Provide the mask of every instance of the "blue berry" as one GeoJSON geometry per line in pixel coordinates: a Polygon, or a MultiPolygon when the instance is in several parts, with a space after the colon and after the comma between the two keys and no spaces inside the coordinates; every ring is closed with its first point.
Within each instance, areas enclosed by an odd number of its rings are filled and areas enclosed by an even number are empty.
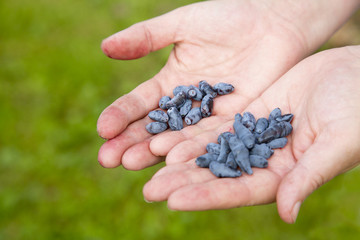
{"type": "Polygon", "coordinates": [[[201,120],[202,118],[202,116],[201,111],[199,107],[195,108],[192,108],[186,116],[184,120],[187,125],[191,125],[195,124],[201,120]]]}
{"type": "Polygon", "coordinates": [[[217,93],[217,94],[221,95],[225,95],[230,93],[233,92],[234,88],[234,86],[230,84],[226,83],[221,83],[223,82],[215,84],[213,88],[217,93]]]}
{"type": "Polygon", "coordinates": [[[202,116],[203,118],[211,116],[213,107],[213,99],[212,95],[208,94],[202,99],[201,104],[201,108],[200,106],[202,116]]]}
{"type": "Polygon", "coordinates": [[[155,110],[153,111],[152,111],[148,114],[149,118],[155,121],[161,122],[165,122],[164,123],[168,122],[169,118],[169,117],[166,112],[159,110],[155,110]]]}
{"type": "Polygon", "coordinates": [[[167,112],[169,119],[168,123],[171,130],[176,131],[181,130],[183,127],[183,122],[180,114],[176,107],[171,107],[167,112]]]}
{"type": "Polygon", "coordinates": [[[167,123],[159,122],[152,122],[148,124],[147,123],[146,127],[145,127],[148,132],[152,134],[157,134],[162,132],[166,130],[168,127],[167,123]]]}
{"type": "Polygon", "coordinates": [[[228,166],[224,163],[220,163],[216,161],[212,161],[211,163],[210,161],[209,168],[210,170],[215,176],[220,177],[237,177],[241,176],[241,171],[233,169],[228,166]]]}

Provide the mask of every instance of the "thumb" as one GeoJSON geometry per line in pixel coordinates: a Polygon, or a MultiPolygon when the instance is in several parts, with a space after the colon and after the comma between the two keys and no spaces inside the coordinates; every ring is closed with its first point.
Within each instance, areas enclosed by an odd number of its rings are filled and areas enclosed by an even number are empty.
{"type": "Polygon", "coordinates": [[[135,24],[126,29],[112,35],[104,40],[101,45],[102,50],[108,57],[123,60],[134,59],[142,57],[150,53],[150,52],[158,50],[178,41],[177,37],[178,35],[180,20],[183,14],[184,7],[182,7],[160,16],[141,22],[135,24]]]}
{"type": "Polygon", "coordinates": [[[285,175],[279,186],[276,199],[279,215],[286,223],[294,223],[297,217],[301,204],[312,192],[331,179],[341,173],[357,165],[356,148],[352,147],[355,144],[351,142],[348,135],[337,136],[335,139],[336,134],[331,134],[331,131],[325,131],[319,136],[318,136],[313,144],[302,156],[291,171],[285,175]]]}

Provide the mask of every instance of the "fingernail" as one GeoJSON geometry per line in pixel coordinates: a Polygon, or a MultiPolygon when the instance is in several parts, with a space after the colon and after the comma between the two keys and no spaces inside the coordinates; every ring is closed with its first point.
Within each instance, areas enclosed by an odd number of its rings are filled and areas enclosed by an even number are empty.
{"type": "Polygon", "coordinates": [[[296,202],[292,210],[291,214],[293,222],[294,224],[296,220],[300,209],[301,203],[301,201],[297,201],[299,202],[296,202]]]}
{"type": "Polygon", "coordinates": [[[144,201],[148,203],[153,203],[153,201],[150,201],[145,198],[144,197],[144,201]]]}

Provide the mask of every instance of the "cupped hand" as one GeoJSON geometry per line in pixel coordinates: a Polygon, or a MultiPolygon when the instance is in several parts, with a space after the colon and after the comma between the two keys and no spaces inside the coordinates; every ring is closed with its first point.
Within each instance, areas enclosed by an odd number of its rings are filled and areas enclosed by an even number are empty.
{"type": "Polygon", "coordinates": [[[150,201],[160,201],[167,200],[169,208],[187,211],[230,208],[244,206],[270,203],[276,201],[281,218],[288,223],[294,223],[301,204],[309,194],[320,186],[334,177],[355,167],[360,163],[360,92],[360,46],[355,46],[324,51],[309,57],[299,63],[288,72],[248,106],[245,110],[254,113],[256,118],[266,117],[273,108],[280,107],[284,113],[294,113],[293,131],[285,148],[276,150],[274,154],[269,160],[269,166],[265,169],[254,169],[253,175],[244,174],[238,178],[216,178],[207,168],[200,168],[195,165],[195,155],[202,155],[205,151],[205,136],[212,136],[214,132],[219,132],[232,126],[233,120],[227,122],[217,129],[202,133],[203,140],[188,139],[170,151],[168,157],[176,158],[182,162],[166,166],[158,171],[144,187],[144,197],[150,201]]]}
{"type": "MultiPolygon", "coordinates": [[[[103,144],[99,152],[99,161],[103,167],[115,167],[121,164],[128,169],[137,170],[157,163],[175,146],[183,141],[194,137],[217,127],[232,118],[236,112],[242,112],[245,107],[255,99],[277,79],[310,51],[301,31],[290,21],[286,21],[281,13],[286,11],[286,7],[274,1],[272,5],[267,1],[222,0],[202,2],[182,7],[159,17],[138,23],[105,39],[102,44],[102,49],[109,57],[122,60],[139,58],[170,44],[175,44],[166,64],[156,76],[140,85],[132,91],[118,99],[103,111],[98,121],[98,132],[101,137],[109,140],[103,144]],[[172,89],[179,85],[197,85],[200,80],[207,80],[211,85],[220,82],[227,82],[235,86],[235,90],[232,94],[215,98],[213,116],[202,120],[198,124],[176,132],[167,131],[163,133],[153,136],[146,132],[145,125],[151,121],[146,115],[158,107],[158,102],[161,97],[167,95],[172,96],[172,89]]],[[[212,138],[216,137],[216,133],[212,133],[212,138]]]]}

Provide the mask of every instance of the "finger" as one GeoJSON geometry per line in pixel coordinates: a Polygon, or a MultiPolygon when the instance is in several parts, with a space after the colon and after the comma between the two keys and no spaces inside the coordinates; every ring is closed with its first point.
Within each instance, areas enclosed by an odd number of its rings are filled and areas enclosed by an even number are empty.
{"type": "Polygon", "coordinates": [[[152,120],[145,118],[132,124],[121,134],[114,138],[109,140],[102,145],[99,151],[98,156],[98,160],[100,164],[104,167],[108,168],[112,168],[121,165],[121,160],[123,155],[126,150],[135,144],[143,141],[152,136],[145,130],[145,125],[152,120]]]}
{"type": "MultiPolygon", "coordinates": [[[[155,77],[153,79],[145,82],[138,86],[134,90],[127,94],[121,97],[114,102],[102,112],[98,120],[97,125],[97,129],[98,133],[102,138],[109,139],[113,138],[119,134],[131,123],[147,115],[149,112],[157,107],[158,102],[162,95],[162,89],[155,77]]],[[[145,130],[145,125],[143,127],[145,130]]]]}
{"type": "Polygon", "coordinates": [[[187,161],[189,162],[184,162],[176,164],[168,165],[164,167],[159,170],[153,175],[152,179],[154,179],[159,176],[166,174],[168,174],[179,171],[184,171],[188,170],[192,168],[198,168],[198,167],[195,163],[195,161],[187,161]]]}
{"type": "Polygon", "coordinates": [[[134,59],[142,57],[153,51],[158,50],[175,42],[179,41],[178,37],[180,34],[179,24],[183,14],[182,7],[173,11],[158,17],[135,24],[126,29],[119,32],[103,40],[101,47],[104,53],[111,58],[127,60],[125,59],[134,59]]]}
{"type": "Polygon", "coordinates": [[[167,155],[166,162],[168,164],[174,164],[182,162],[185,162],[198,157],[199,156],[206,153],[206,148],[207,144],[211,142],[216,143],[219,134],[226,131],[232,131],[232,126],[231,122],[228,122],[217,129],[213,130],[206,131],[197,135],[174,146],[171,150],[167,155]]]}
{"type": "MultiPolygon", "coordinates": [[[[356,156],[358,156],[351,147],[352,141],[349,134],[339,135],[338,129],[330,128],[326,128],[322,133],[315,141],[313,145],[304,153],[291,171],[287,174],[285,176],[281,182],[277,194],[277,204],[280,217],[287,223],[294,223],[297,217],[301,205],[305,198],[322,185],[337,175],[352,167],[356,164],[356,156]]],[[[339,128],[343,131],[346,128],[339,128]]],[[[296,144],[295,139],[293,144],[296,144]]]]}
{"type": "Polygon", "coordinates": [[[156,156],[152,154],[149,148],[150,143],[152,139],[147,139],[144,141],[136,144],[131,147],[128,150],[127,149],[123,155],[122,160],[122,164],[125,169],[132,170],[140,170],[154,165],[163,161],[165,157],[156,156]]]}
{"type": "Polygon", "coordinates": [[[168,206],[170,209],[186,211],[197,211],[213,209],[224,209],[243,206],[263,204],[274,202],[278,184],[280,181],[280,177],[267,169],[254,169],[254,174],[242,176],[238,178],[219,178],[201,183],[188,184],[173,191],[168,198],[168,206]]]}
{"type": "Polygon", "coordinates": [[[167,174],[163,174],[151,179],[150,181],[146,183],[143,189],[143,193],[145,198],[149,201],[163,201],[167,199],[172,192],[181,187],[187,185],[201,182],[202,183],[216,178],[208,169],[202,168],[192,168],[191,166],[187,165],[188,170],[184,170],[183,168],[179,168],[182,170],[168,172],[167,174]]]}

